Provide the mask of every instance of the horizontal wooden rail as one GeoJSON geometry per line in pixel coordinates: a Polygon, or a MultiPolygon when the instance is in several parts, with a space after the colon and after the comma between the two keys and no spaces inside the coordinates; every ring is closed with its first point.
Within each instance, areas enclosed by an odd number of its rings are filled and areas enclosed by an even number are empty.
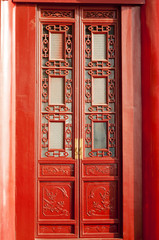
{"type": "Polygon", "coordinates": [[[138,4],[144,4],[145,2],[145,0],[13,0],[13,2],[19,3],[17,2],[32,3],[71,3],[80,4],[87,3],[94,4],[92,3],[96,4],[94,3],[103,4],[132,4],[130,5],[135,4],[135,5],[138,4]]]}

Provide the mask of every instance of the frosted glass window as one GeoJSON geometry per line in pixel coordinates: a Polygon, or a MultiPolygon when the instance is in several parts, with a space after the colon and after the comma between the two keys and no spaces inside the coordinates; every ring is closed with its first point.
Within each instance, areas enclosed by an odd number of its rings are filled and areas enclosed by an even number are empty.
{"type": "Polygon", "coordinates": [[[105,104],[107,103],[107,99],[106,86],[106,78],[93,78],[93,103],[94,105],[105,104]]]}
{"type": "Polygon", "coordinates": [[[93,125],[94,129],[93,130],[94,135],[93,133],[94,140],[93,138],[94,142],[94,149],[106,149],[107,147],[107,123],[105,122],[94,122],[93,125]]]}
{"type": "Polygon", "coordinates": [[[64,104],[64,78],[56,77],[52,77],[50,78],[49,87],[49,104],[52,105],[57,105],[64,104]]]}
{"type": "Polygon", "coordinates": [[[50,122],[49,125],[49,149],[63,149],[64,147],[64,123],[62,122],[50,122]]]}
{"type": "Polygon", "coordinates": [[[93,39],[92,54],[92,59],[95,60],[106,60],[106,34],[93,34],[93,39]]]}
{"type": "Polygon", "coordinates": [[[55,60],[64,59],[64,34],[62,33],[51,33],[50,36],[50,60],[55,60]]]}

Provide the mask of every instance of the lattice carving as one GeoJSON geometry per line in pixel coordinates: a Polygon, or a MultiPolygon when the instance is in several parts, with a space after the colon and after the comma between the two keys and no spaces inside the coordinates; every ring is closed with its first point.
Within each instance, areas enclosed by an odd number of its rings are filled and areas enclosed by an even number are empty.
{"type": "Polygon", "coordinates": [[[88,58],[88,60],[91,56],[91,35],[85,35],[85,48],[86,58],[88,58]]]}
{"type": "Polygon", "coordinates": [[[116,11],[111,10],[105,11],[93,11],[85,10],[84,13],[84,18],[105,18],[112,19],[110,18],[115,19],[116,17],[116,11]]]}
{"type": "Polygon", "coordinates": [[[66,68],[65,70],[63,69],[49,69],[48,71],[48,69],[44,72],[49,75],[62,76],[64,75],[65,76],[69,74],[69,72],[66,68]]]}
{"type": "Polygon", "coordinates": [[[73,11],[65,10],[41,10],[41,17],[50,18],[73,18],[74,16],[74,11],[72,10],[73,11]]]}
{"type": "Polygon", "coordinates": [[[70,109],[69,108],[64,105],[65,106],[49,106],[45,107],[46,112],[52,113],[56,112],[57,113],[64,113],[62,112],[67,113],[70,109]]]}
{"type": "Polygon", "coordinates": [[[108,112],[106,111],[111,112],[112,110],[112,108],[108,106],[102,106],[98,105],[100,106],[92,106],[88,108],[89,112],[108,112]]]}
{"type": "Polygon", "coordinates": [[[104,33],[105,32],[109,32],[111,30],[110,26],[106,25],[107,26],[103,25],[91,25],[93,26],[89,26],[88,29],[90,32],[100,32],[104,33]]]}
{"type": "Polygon", "coordinates": [[[112,122],[109,126],[109,147],[111,148],[115,148],[116,144],[115,129],[115,124],[112,124],[112,122]]]}
{"type": "Polygon", "coordinates": [[[72,114],[58,113],[52,113],[48,114],[43,114],[42,117],[42,130],[41,141],[42,153],[42,157],[54,157],[58,158],[65,157],[72,157],[72,118],[72,114]],[[56,149],[56,150],[48,148],[48,134],[49,132],[48,123],[53,121],[54,122],[59,122],[63,121],[65,124],[65,132],[64,136],[65,142],[65,148],[62,150],[60,150],[56,149]]]}
{"type": "Polygon", "coordinates": [[[115,56],[115,36],[114,35],[110,35],[109,38],[109,42],[108,40],[109,45],[109,49],[108,52],[109,58],[114,58],[115,56]]]}
{"type": "MultiPolygon", "coordinates": [[[[114,24],[93,24],[91,25],[85,25],[85,34],[84,38],[85,44],[85,64],[84,62],[85,70],[85,112],[86,116],[85,131],[85,145],[86,157],[90,157],[94,158],[97,157],[102,158],[111,157],[115,157],[116,153],[116,124],[115,120],[116,110],[116,63],[116,57],[115,53],[116,47],[116,37],[115,33],[116,29],[114,24]],[[108,146],[106,149],[99,150],[93,149],[92,143],[93,133],[89,134],[88,125],[91,130],[93,121],[108,121],[108,130],[107,134],[108,146]],[[106,36],[106,47],[104,47],[105,51],[106,51],[105,55],[106,59],[100,60],[92,60],[92,54],[93,44],[92,39],[94,39],[93,34],[104,34],[101,36],[106,36]],[[96,84],[93,83],[99,84],[97,82],[99,78],[104,78],[106,87],[102,96],[105,100],[102,104],[94,102],[94,96],[98,97],[94,94],[96,84]]],[[[110,11],[106,12],[106,11],[88,11],[84,12],[88,18],[93,17],[108,17],[107,14],[110,16],[110,11]]],[[[113,16],[110,17],[115,17],[116,13],[112,11],[113,16]]]]}
{"type": "Polygon", "coordinates": [[[106,75],[106,77],[110,75],[111,71],[110,73],[110,70],[108,70],[104,69],[106,70],[102,69],[94,69],[96,70],[93,69],[89,71],[88,74],[95,77],[101,76],[105,77],[106,75]]]}
{"type": "Polygon", "coordinates": [[[88,119],[89,118],[91,120],[101,120],[99,121],[107,119],[111,119],[112,116],[110,114],[104,113],[106,114],[93,114],[89,115],[88,119]]]}
{"type": "Polygon", "coordinates": [[[109,82],[109,102],[112,102],[110,103],[115,102],[115,80],[114,79],[110,79],[109,82]]]}
{"type": "MultiPolygon", "coordinates": [[[[41,60],[41,70],[42,74],[41,83],[41,112],[42,116],[41,131],[41,155],[43,158],[50,157],[56,158],[67,157],[72,157],[72,126],[73,94],[73,66],[72,62],[73,54],[73,38],[72,34],[73,28],[73,24],[52,23],[44,23],[42,25],[41,60]],[[48,138],[50,129],[48,127],[48,122],[53,121],[59,122],[63,121],[65,124],[64,138],[65,146],[64,150],[58,150],[48,149],[48,138]],[[62,36],[60,41],[63,41],[62,45],[64,46],[64,51],[62,54],[63,59],[54,59],[54,56],[55,55],[50,55],[51,47],[52,49],[57,46],[50,46],[51,42],[51,35],[56,33],[63,34],[57,36],[62,36]],[[59,78],[61,89],[65,89],[60,91],[61,100],[62,104],[55,104],[56,100],[52,98],[50,89],[52,85],[57,83],[59,78]],[[56,79],[56,81],[53,80],[56,79]]],[[[63,10],[59,11],[55,10],[45,10],[41,10],[42,17],[51,18],[63,18],[61,17],[74,18],[74,10],[63,10]]],[[[58,56],[58,52],[55,56],[59,57],[58,56]]]]}
{"type": "Polygon", "coordinates": [[[107,60],[105,61],[92,61],[88,63],[87,67],[91,67],[91,68],[95,67],[96,68],[102,68],[106,67],[104,68],[112,66],[111,65],[111,63],[107,60]]]}
{"type": "Polygon", "coordinates": [[[85,82],[85,98],[86,96],[85,102],[89,103],[89,101],[90,103],[92,99],[91,88],[91,79],[86,79],[85,82]]]}
{"type": "Polygon", "coordinates": [[[67,34],[66,39],[66,49],[67,55],[66,53],[66,58],[72,58],[72,35],[71,34],[67,34]]]}
{"type": "Polygon", "coordinates": [[[72,103],[72,79],[66,79],[66,103],[72,103]]]}
{"type": "Polygon", "coordinates": [[[49,49],[48,48],[48,41],[49,43],[48,38],[49,35],[47,34],[43,34],[42,37],[43,46],[42,50],[43,54],[42,53],[43,58],[47,58],[48,56],[49,49]]]}
{"type": "Polygon", "coordinates": [[[46,78],[42,79],[42,102],[44,102],[44,103],[48,102],[48,80],[49,79],[46,78]]]}
{"type": "Polygon", "coordinates": [[[66,142],[65,147],[68,148],[72,148],[72,124],[66,124],[66,128],[65,132],[66,130],[65,135],[66,142]]]}
{"type": "Polygon", "coordinates": [[[91,124],[86,124],[85,127],[85,137],[86,135],[85,140],[85,147],[89,148],[92,147],[92,141],[91,136],[92,132],[92,128],[91,124]]]}
{"type": "Polygon", "coordinates": [[[48,146],[48,124],[44,123],[42,125],[42,148],[47,148],[48,146]]]}
{"type": "Polygon", "coordinates": [[[64,238],[69,236],[76,238],[78,233],[78,215],[75,209],[80,205],[82,211],[80,228],[82,237],[105,237],[109,235],[116,237],[120,230],[120,216],[118,198],[120,190],[119,186],[120,170],[120,154],[118,149],[119,135],[119,129],[118,118],[119,110],[118,75],[117,71],[118,63],[117,19],[118,15],[118,9],[113,7],[104,9],[100,8],[98,12],[94,7],[91,11],[88,7],[83,7],[81,13],[85,19],[82,23],[84,27],[80,39],[82,39],[82,56],[78,52],[76,56],[74,52],[74,47],[76,43],[76,32],[73,26],[78,26],[77,18],[75,18],[75,11],[72,7],[69,9],[42,9],[40,17],[41,24],[40,33],[41,42],[40,49],[40,87],[39,92],[40,104],[39,121],[40,129],[39,133],[38,178],[38,223],[37,225],[38,237],[56,237],[64,238]],[[81,191],[81,204],[77,203],[78,199],[77,194],[78,165],[76,161],[80,161],[82,180],[80,187],[81,191]],[[74,79],[74,76],[78,76],[78,67],[81,69],[82,82],[74,79]],[[77,127],[78,115],[83,126],[78,131],[77,127]],[[78,90],[79,82],[82,84],[81,96],[76,95],[78,90]],[[78,61],[78,55],[82,60],[82,66],[75,65],[78,61]],[[76,132],[80,133],[80,140],[74,142],[77,136],[76,132]],[[74,99],[78,99],[80,106],[76,106],[74,99]],[[77,148],[78,144],[80,147],[79,152],[77,148]],[[97,44],[99,40],[101,44],[97,44]],[[87,222],[83,221],[86,218],[87,222]],[[99,218],[102,222],[99,223],[99,218]],[[96,88],[98,93],[95,92],[96,88]]]}

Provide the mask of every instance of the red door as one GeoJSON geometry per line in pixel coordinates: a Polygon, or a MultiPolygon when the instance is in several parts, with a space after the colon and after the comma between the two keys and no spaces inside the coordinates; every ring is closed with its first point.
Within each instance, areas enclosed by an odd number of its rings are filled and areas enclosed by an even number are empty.
{"type": "Polygon", "coordinates": [[[120,21],[118,8],[102,7],[50,7],[38,7],[37,16],[37,68],[37,81],[36,128],[35,134],[37,150],[36,166],[35,213],[35,235],[36,239],[61,238],[112,238],[121,237],[121,157],[121,135],[120,106],[120,51],[119,43],[120,35],[119,31],[120,21]]]}

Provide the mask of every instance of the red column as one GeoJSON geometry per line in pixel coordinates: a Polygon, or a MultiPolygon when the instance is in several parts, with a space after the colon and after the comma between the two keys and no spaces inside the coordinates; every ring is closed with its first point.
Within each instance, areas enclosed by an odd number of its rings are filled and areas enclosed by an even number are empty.
{"type": "Polygon", "coordinates": [[[14,5],[11,0],[5,1],[0,0],[0,35],[1,39],[0,62],[0,75],[1,79],[0,86],[0,131],[1,129],[0,138],[0,240],[15,240],[15,128],[14,130],[15,124],[15,77],[14,66],[15,62],[14,53],[15,46],[14,35],[14,5]]]}
{"type": "Polygon", "coordinates": [[[35,128],[35,114],[36,92],[35,88],[36,82],[36,44],[36,18],[35,20],[36,12],[36,8],[35,4],[17,4],[16,9],[16,19],[15,17],[16,25],[16,74],[16,240],[34,240],[35,220],[35,193],[36,189],[35,180],[35,159],[36,147],[35,140],[37,135],[35,128]]]}
{"type": "Polygon", "coordinates": [[[141,12],[142,34],[142,99],[143,109],[142,113],[143,121],[143,226],[144,240],[159,240],[159,0],[146,0],[146,4],[142,7],[141,12]]]}

